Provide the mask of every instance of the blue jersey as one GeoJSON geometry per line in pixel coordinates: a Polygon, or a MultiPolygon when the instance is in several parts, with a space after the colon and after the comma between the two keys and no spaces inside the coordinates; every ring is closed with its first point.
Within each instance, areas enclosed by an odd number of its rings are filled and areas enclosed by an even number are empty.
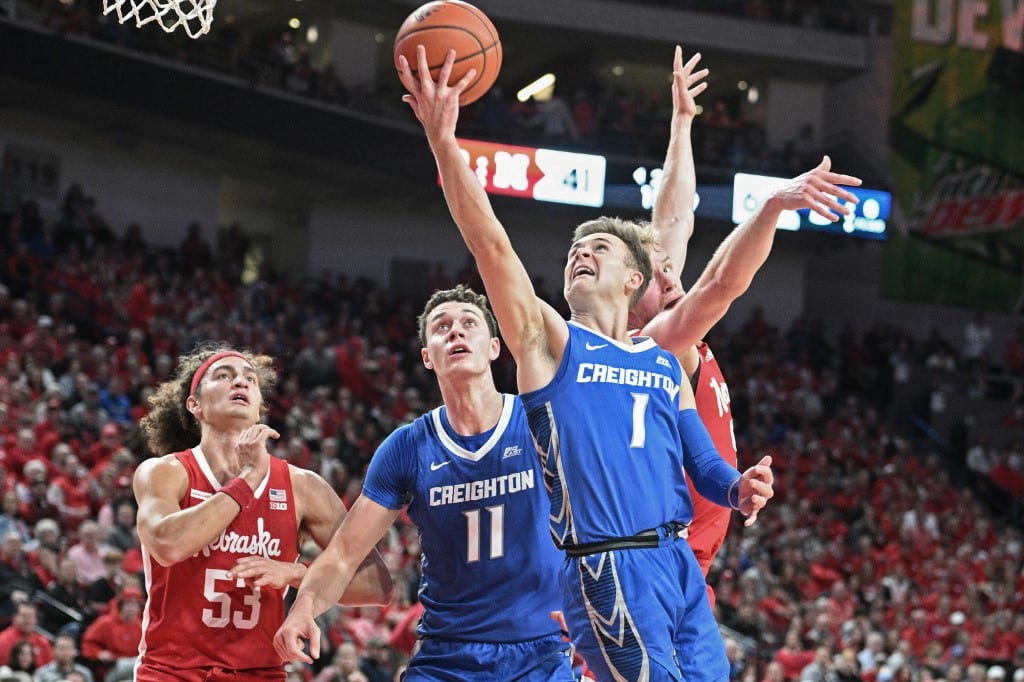
{"type": "Polygon", "coordinates": [[[445,407],[438,407],[389,435],[371,459],[362,494],[391,510],[408,505],[408,514],[419,530],[423,557],[423,580],[419,597],[425,607],[418,634],[423,636],[482,642],[520,642],[559,632],[548,612],[562,608],[557,576],[563,557],[552,541],[546,521],[549,506],[538,459],[520,400],[505,394],[502,415],[494,430],[470,437],[456,435],[447,422],[445,407]]]}
{"type": "Polygon", "coordinates": [[[679,413],[679,387],[684,375],[676,358],[647,338],[634,338],[632,344],[624,344],[569,321],[569,336],[560,367],[552,381],[546,387],[522,395],[531,429],[544,458],[544,477],[551,494],[551,531],[562,546],[628,537],[674,520],[688,523],[693,515],[683,465],[683,455],[677,421],[679,413]]]}

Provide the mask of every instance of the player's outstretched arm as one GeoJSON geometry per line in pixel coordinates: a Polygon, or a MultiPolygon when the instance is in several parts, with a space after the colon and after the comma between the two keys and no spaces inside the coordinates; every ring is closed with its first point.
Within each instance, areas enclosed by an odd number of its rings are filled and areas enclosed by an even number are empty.
{"type": "Polygon", "coordinates": [[[725,314],[733,301],[746,291],[758,270],[766,260],[771,250],[779,218],[784,210],[809,209],[833,221],[839,220],[838,214],[847,215],[851,209],[838,202],[837,197],[854,204],[858,198],[842,186],[860,186],[860,178],[831,171],[831,159],[825,155],[819,165],[795,178],[771,194],[753,216],[735,228],[719,246],[695,284],[675,307],[660,314],[645,327],[644,332],[658,340],[661,345],[672,350],[687,348],[700,341],[725,314]]]}
{"type": "Polygon", "coordinates": [[[388,509],[361,495],[352,506],[334,536],[308,569],[301,583],[293,605],[285,621],[276,633],[274,641],[275,649],[284,661],[299,660],[309,664],[320,655],[320,631],[314,619],[338,601],[348,588],[363,561],[397,518],[400,511],[388,509]],[[304,653],[304,641],[309,641],[310,655],[304,653]]]}
{"type": "Polygon", "coordinates": [[[654,202],[651,221],[658,235],[660,248],[670,259],[677,272],[682,271],[686,257],[687,245],[694,229],[694,206],[696,191],[696,180],[691,135],[692,123],[697,113],[696,96],[706,89],[708,69],[695,70],[701,59],[700,53],[696,53],[684,64],[682,60],[682,47],[676,46],[674,55],[672,92],[673,112],[670,124],[670,137],[662,172],[661,184],[654,202]]]}
{"type": "MultiPolygon", "coordinates": [[[[313,472],[295,467],[290,467],[293,490],[302,528],[308,533],[320,548],[326,547],[347,514],[343,504],[334,491],[322,478],[313,472]]],[[[385,605],[392,601],[394,589],[392,577],[378,551],[372,547],[337,603],[348,606],[385,605]]],[[[242,578],[254,586],[270,586],[280,589],[286,586],[299,587],[308,567],[299,563],[274,561],[266,558],[253,556],[239,559],[228,576],[242,578]]]]}
{"type": "Polygon", "coordinates": [[[544,385],[553,375],[568,333],[564,322],[557,313],[536,296],[531,279],[514,249],[504,228],[495,215],[485,191],[463,156],[455,135],[459,106],[458,97],[476,74],[472,69],[455,85],[447,85],[456,52],[450,49],[436,81],[431,77],[423,47],[417,46],[417,74],[413,74],[407,60],[399,55],[399,75],[409,93],[403,97],[423,126],[440,172],[445,199],[467,246],[474,257],[505,342],[517,362],[521,392],[544,385]],[[560,328],[563,336],[556,361],[552,362],[547,326],[551,326],[556,337],[560,328]]]}

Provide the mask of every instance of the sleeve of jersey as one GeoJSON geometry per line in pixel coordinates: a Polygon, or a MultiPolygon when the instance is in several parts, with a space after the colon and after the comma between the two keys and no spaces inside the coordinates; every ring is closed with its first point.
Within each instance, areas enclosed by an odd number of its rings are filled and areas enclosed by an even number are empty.
{"type": "Polygon", "coordinates": [[[410,425],[405,425],[391,433],[381,444],[373,455],[369,464],[362,491],[371,500],[389,509],[401,509],[410,501],[411,495],[409,481],[414,480],[414,474],[411,470],[415,462],[413,438],[410,425]]]}
{"type": "Polygon", "coordinates": [[[740,473],[720,456],[706,428],[693,407],[679,411],[677,420],[683,445],[684,469],[701,496],[723,507],[738,508],[738,485],[734,485],[740,477],[740,473]]]}

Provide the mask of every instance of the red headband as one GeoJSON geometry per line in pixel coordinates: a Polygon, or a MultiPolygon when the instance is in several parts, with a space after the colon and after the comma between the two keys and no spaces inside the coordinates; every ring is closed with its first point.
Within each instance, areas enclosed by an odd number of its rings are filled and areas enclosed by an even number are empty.
{"type": "Polygon", "coordinates": [[[222,351],[213,354],[203,362],[195,372],[191,381],[190,395],[194,394],[198,385],[202,378],[213,363],[220,359],[227,357],[237,357],[242,359],[251,364],[250,359],[241,353],[233,351],[222,351]]]}

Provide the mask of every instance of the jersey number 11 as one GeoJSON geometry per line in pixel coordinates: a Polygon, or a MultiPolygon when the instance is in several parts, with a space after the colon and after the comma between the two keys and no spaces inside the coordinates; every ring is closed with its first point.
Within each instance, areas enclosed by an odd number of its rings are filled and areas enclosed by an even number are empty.
{"type": "MultiPolygon", "coordinates": [[[[481,508],[461,512],[467,518],[467,563],[475,562],[480,560],[482,540],[481,535],[481,508]]],[[[504,524],[504,505],[498,505],[483,508],[490,514],[490,538],[489,559],[501,558],[504,554],[503,530],[504,524]]]]}

